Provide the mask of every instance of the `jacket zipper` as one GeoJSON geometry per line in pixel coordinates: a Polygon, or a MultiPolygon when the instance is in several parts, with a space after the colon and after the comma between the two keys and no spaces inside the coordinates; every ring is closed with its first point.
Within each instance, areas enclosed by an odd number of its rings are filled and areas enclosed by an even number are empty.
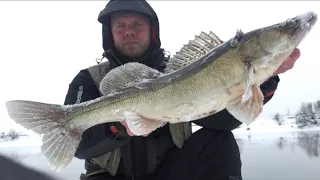
{"type": "Polygon", "coordinates": [[[131,143],[131,152],[132,166],[132,180],[136,179],[135,178],[135,174],[134,171],[135,167],[134,169],[135,164],[134,153],[134,140],[132,140],[131,143]]]}

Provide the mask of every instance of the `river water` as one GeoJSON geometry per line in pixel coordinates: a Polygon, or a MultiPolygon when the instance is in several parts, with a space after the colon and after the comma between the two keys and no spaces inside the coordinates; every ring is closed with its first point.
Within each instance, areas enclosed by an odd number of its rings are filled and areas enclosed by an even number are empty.
{"type": "MultiPolygon", "coordinates": [[[[320,165],[320,159],[319,155],[320,151],[320,131],[296,131],[298,132],[276,133],[264,133],[242,134],[235,134],[240,150],[242,162],[242,174],[244,180],[311,180],[320,180],[320,173],[319,169],[320,165]]],[[[47,162],[40,152],[40,147],[36,146],[32,147],[14,147],[0,148],[0,153],[10,157],[28,166],[43,172],[51,174],[61,180],[74,180],[79,179],[80,174],[84,171],[82,160],[75,159],[64,169],[60,173],[55,173],[51,171],[47,162]]]]}

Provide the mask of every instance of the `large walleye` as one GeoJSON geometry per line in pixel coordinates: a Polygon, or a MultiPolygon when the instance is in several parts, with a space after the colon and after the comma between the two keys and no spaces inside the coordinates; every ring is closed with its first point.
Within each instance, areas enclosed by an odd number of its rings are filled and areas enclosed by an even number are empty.
{"type": "Polygon", "coordinates": [[[161,73],[144,65],[137,63],[128,63],[110,71],[101,82],[100,89],[105,95],[90,101],[72,105],[60,105],[21,100],[6,101],[9,116],[19,124],[40,134],[44,134],[41,151],[55,169],[61,169],[70,163],[81,139],[82,132],[95,125],[102,123],[118,121],[126,121],[132,132],[138,136],[152,131],[166,123],[176,123],[196,120],[213,114],[225,109],[241,122],[249,124],[254,121],[261,112],[263,107],[263,96],[259,86],[272,75],[306,36],[313,27],[317,20],[317,15],[313,12],[308,12],[277,24],[257,29],[247,33],[237,32],[236,36],[227,41],[223,42],[212,33],[202,33],[182,48],[172,59],[169,63],[165,73],[161,73]]]}

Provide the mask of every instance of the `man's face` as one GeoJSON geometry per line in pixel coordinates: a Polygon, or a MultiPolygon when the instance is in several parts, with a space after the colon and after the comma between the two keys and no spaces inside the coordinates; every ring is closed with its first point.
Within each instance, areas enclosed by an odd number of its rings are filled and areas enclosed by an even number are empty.
{"type": "Polygon", "coordinates": [[[118,51],[127,56],[134,58],[138,58],[142,56],[148,48],[150,43],[150,27],[149,25],[141,15],[133,13],[127,13],[129,14],[124,14],[117,18],[117,19],[112,25],[112,31],[114,42],[114,44],[118,51]]]}

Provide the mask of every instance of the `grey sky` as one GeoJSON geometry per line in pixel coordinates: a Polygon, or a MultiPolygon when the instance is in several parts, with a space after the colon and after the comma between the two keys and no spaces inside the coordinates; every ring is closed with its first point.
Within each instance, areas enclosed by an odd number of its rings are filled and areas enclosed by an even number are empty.
{"type": "MultiPolygon", "coordinates": [[[[0,49],[1,77],[0,110],[0,129],[15,124],[8,117],[4,104],[6,100],[22,99],[61,104],[63,103],[69,84],[79,70],[95,64],[95,58],[100,58],[102,53],[101,26],[97,20],[98,13],[105,7],[107,1],[70,1],[66,2],[60,1],[19,1],[8,2],[0,1],[0,49]]],[[[276,1],[260,2],[236,2],[228,1],[224,2],[212,1],[149,1],[158,14],[160,22],[160,28],[162,47],[169,51],[173,54],[202,31],[213,31],[223,40],[227,40],[235,35],[237,28],[245,32],[264,26],[270,25],[310,10],[316,11],[320,15],[320,2],[292,2],[286,1],[282,2],[276,1]]],[[[318,22],[307,38],[303,41],[299,47],[302,53],[301,57],[292,70],[280,76],[281,80],[279,87],[273,99],[266,105],[262,116],[267,116],[276,112],[285,112],[289,107],[293,113],[301,102],[315,101],[320,98],[320,85],[319,70],[320,62],[318,54],[320,38],[319,34],[320,30],[318,22]]]]}

